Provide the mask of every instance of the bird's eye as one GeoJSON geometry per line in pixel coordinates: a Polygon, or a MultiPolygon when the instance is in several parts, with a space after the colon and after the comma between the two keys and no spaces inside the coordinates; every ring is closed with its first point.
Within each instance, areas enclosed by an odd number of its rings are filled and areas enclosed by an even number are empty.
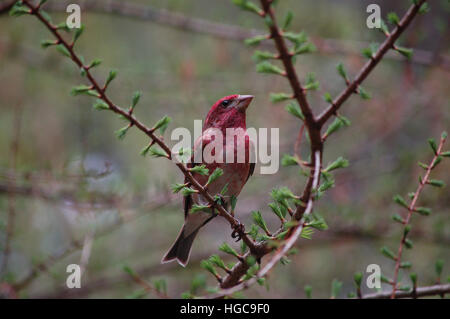
{"type": "Polygon", "coordinates": [[[232,101],[228,100],[224,100],[224,102],[223,100],[221,104],[223,105],[221,106],[227,107],[230,103],[232,101]]]}

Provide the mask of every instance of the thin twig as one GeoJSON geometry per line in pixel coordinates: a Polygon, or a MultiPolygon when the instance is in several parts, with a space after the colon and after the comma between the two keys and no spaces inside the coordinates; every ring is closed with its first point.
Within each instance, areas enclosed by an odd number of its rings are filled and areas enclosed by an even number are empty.
{"type": "MultiPolygon", "coordinates": [[[[425,287],[418,287],[415,292],[415,296],[417,297],[434,296],[444,294],[450,292],[450,284],[443,284],[441,285],[437,285],[425,287]]],[[[362,299],[388,299],[392,297],[391,292],[389,291],[378,293],[363,295],[362,299]]],[[[395,296],[395,299],[406,298],[414,298],[414,291],[412,290],[410,291],[398,291],[395,296]]]]}
{"type": "MultiPolygon", "coordinates": [[[[416,204],[418,199],[424,188],[428,183],[430,175],[432,170],[435,166],[436,162],[442,151],[443,146],[445,142],[445,137],[442,135],[439,145],[435,154],[431,162],[428,166],[425,174],[423,178],[421,178],[418,186],[414,194],[414,196],[408,208],[408,212],[406,217],[403,222],[405,230],[410,223],[413,214],[416,210],[416,204]]],[[[397,282],[399,271],[401,265],[401,261],[403,249],[408,233],[407,231],[403,231],[403,234],[399,246],[397,254],[395,258],[395,268],[393,280],[393,286],[391,294],[391,298],[395,298],[397,291],[397,282]]]]}

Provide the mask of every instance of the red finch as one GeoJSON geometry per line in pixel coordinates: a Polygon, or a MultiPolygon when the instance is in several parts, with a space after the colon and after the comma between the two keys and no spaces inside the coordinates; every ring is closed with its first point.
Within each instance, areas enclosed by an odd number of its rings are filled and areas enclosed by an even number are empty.
{"type": "MultiPolygon", "coordinates": [[[[223,205],[228,209],[232,197],[237,198],[248,179],[253,173],[255,165],[254,161],[250,162],[250,153],[254,147],[246,131],[246,110],[253,98],[251,95],[231,95],[218,100],[211,108],[204,123],[201,136],[195,141],[191,161],[188,165],[189,168],[203,164],[208,168],[208,175],[203,175],[196,173],[192,173],[193,177],[202,185],[206,185],[209,177],[217,167],[223,170],[223,175],[207,185],[207,191],[213,196],[220,193],[223,205]],[[201,162],[195,163],[199,152],[203,155],[201,162]]],[[[185,222],[175,242],[163,258],[162,263],[169,262],[175,260],[184,267],[188,264],[192,244],[200,228],[212,219],[215,215],[211,214],[211,210],[205,211],[190,212],[193,205],[206,205],[210,204],[200,194],[196,193],[184,197],[184,208],[185,222]]],[[[188,183],[187,178],[184,183],[188,183]]]]}

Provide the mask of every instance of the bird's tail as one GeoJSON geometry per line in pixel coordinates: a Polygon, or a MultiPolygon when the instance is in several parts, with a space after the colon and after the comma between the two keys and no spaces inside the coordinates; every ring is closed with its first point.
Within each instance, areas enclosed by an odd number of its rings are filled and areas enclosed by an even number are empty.
{"type": "Polygon", "coordinates": [[[185,227],[184,225],[178,236],[175,242],[169,250],[162,259],[161,263],[167,263],[171,261],[176,260],[181,266],[185,267],[189,260],[192,245],[195,238],[197,234],[199,229],[198,229],[186,236],[185,227]]]}

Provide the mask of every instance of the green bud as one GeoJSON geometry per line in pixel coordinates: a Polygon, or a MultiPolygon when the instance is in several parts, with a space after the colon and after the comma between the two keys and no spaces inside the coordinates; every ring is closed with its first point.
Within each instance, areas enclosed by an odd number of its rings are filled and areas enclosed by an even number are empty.
{"type": "Polygon", "coordinates": [[[301,119],[302,120],[304,120],[305,119],[303,114],[300,108],[297,103],[293,102],[292,102],[287,105],[286,106],[286,111],[292,115],[301,119]]]}
{"type": "Polygon", "coordinates": [[[418,207],[414,210],[418,213],[424,216],[429,216],[431,213],[431,209],[426,207],[418,207]]]}
{"type": "Polygon", "coordinates": [[[401,206],[405,207],[405,208],[409,209],[408,205],[402,196],[397,194],[393,198],[394,202],[401,206]]]}
{"type": "Polygon", "coordinates": [[[327,168],[323,171],[325,172],[329,172],[336,169],[348,167],[349,163],[350,162],[342,157],[340,157],[333,162],[334,163],[329,164],[327,168]]]}
{"type": "Polygon", "coordinates": [[[383,246],[380,251],[381,251],[382,254],[387,257],[391,259],[395,260],[396,258],[395,254],[388,248],[385,246],[383,246]]]}
{"type": "Polygon", "coordinates": [[[220,168],[216,168],[213,172],[209,177],[208,180],[207,185],[209,185],[216,180],[221,176],[223,175],[223,170],[220,168]]]}
{"type": "Polygon", "coordinates": [[[165,134],[164,133],[168,126],[171,121],[171,118],[167,116],[165,116],[157,122],[152,129],[153,130],[160,130],[161,134],[165,134]]]}
{"type": "Polygon", "coordinates": [[[274,65],[267,61],[263,61],[263,62],[257,64],[256,67],[257,72],[261,73],[276,74],[281,75],[285,75],[285,71],[284,71],[280,68],[274,65]]]}
{"type": "Polygon", "coordinates": [[[285,101],[293,98],[292,95],[293,94],[281,93],[271,93],[270,96],[271,101],[274,103],[285,101]]]}
{"type": "Polygon", "coordinates": [[[206,165],[201,165],[199,166],[195,166],[190,169],[191,172],[197,173],[201,175],[208,175],[210,169],[206,168],[206,165]]]}
{"type": "Polygon", "coordinates": [[[240,255],[232,248],[226,243],[223,243],[219,248],[219,250],[225,253],[232,255],[236,257],[240,257],[240,255]]]}

